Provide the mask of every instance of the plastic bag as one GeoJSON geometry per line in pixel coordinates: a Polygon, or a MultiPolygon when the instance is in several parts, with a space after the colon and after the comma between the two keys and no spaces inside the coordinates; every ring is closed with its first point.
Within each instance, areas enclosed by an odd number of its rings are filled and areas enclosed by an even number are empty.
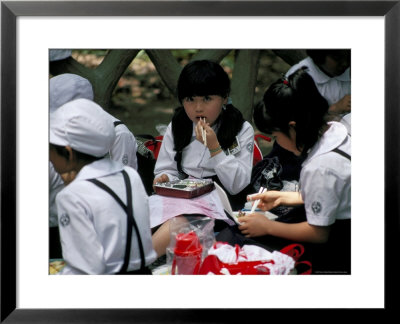
{"type": "Polygon", "coordinates": [[[231,275],[287,275],[292,273],[295,267],[295,260],[291,255],[276,251],[271,252],[258,246],[252,245],[244,245],[243,247],[239,247],[239,245],[232,246],[223,242],[216,242],[209,251],[207,258],[203,262],[198,274],[231,275]]]}
{"type": "Polygon", "coordinates": [[[159,135],[164,136],[167,130],[167,125],[163,124],[159,124],[155,126],[156,130],[158,131],[159,135]]]}
{"type": "Polygon", "coordinates": [[[214,230],[214,219],[203,216],[179,216],[171,219],[170,226],[170,243],[166,250],[166,255],[167,263],[171,268],[171,274],[198,274],[202,262],[208,254],[208,250],[212,247],[215,241],[214,230]]]}

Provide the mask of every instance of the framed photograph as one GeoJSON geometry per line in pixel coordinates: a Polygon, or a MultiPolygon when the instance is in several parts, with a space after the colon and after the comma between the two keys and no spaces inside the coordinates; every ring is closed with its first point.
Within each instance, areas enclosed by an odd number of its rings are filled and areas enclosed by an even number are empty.
{"type": "Polygon", "coordinates": [[[223,322],[233,320],[245,311],[247,316],[268,317],[268,309],[366,309],[385,310],[385,317],[394,305],[394,294],[398,281],[395,271],[399,230],[399,181],[400,33],[400,1],[164,1],[2,1],[1,8],[1,319],[4,323],[47,322],[56,323],[117,322],[223,322]],[[271,49],[350,48],[352,52],[352,219],[352,272],[350,276],[262,276],[197,276],[201,279],[190,276],[128,276],[48,276],[48,52],[50,48],[84,49],[89,48],[230,48],[271,49]]]}

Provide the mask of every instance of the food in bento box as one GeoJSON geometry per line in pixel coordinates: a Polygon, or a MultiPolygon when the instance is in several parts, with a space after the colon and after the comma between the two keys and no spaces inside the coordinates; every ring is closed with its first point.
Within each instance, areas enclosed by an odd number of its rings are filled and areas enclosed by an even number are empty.
{"type": "Polygon", "coordinates": [[[246,215],[246,213],[245,212],[241,210],[242,211],[239,211],[237,216],[238,218],[246,215]]]}
{"type": "Polygon", "coordinates": [[[160,195],[179,198],[194,198],[209,192],[214,189],[214,181],[207,179],[186,179],[180,180],[154,184],[155,192],[160,195]]]}

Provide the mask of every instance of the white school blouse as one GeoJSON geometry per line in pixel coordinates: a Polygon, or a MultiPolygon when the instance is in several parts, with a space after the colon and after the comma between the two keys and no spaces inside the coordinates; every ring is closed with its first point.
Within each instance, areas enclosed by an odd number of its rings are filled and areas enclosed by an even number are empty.
{"type": "MultiPolygon", "coordinates": [[[[112,159],[120,162],[124,165],[129,166],[137,170],[137,156],[136,158],[137,144],[134,136],[125,124],[120,124],[114,127],[116,135],[115,140],[109,153],[112,159]]],[[[73,81],[77,76],[71,75],[71,81],[72,83],[63,87],[60,83],[53,90],[50,96],[50,100],[49,104],[50,108],[50,112],[54,111],[68,102],[80,98],[86,98],[93,101],[94,95],[92,86],[88,83],[84,83],[85,86],[78,89],[79,83],[73,81]]],[[[119,120],[109,113],[102,107],[113,122],[119,122],[119,120]]]]}
{"type": "Polygon", "coordinates": [[[350,68],[347,68],[341,75],[333,77],[328,76],[322,71],[319,68],[314,62],[311,57],[306,57],[305,59],[294,65],[290,68],[286,74],[288,76],[295,72],[298,69],[304,66],[308,67],[308,73],[313,79],[318,89],[321,94],[328,102],[329,106],[337,102],[341,99],[346,95],[351,93],[351,83],[350,68]]]}
{"type": "Polygon", "coordinates": [[[305,206],[308,223],[313,225],[322,226],[328,226],[334,223],[338,219],[351,219],[351,161],[347,158],[331,150],[338,148],[351,156],[351,139],[347,132],[346,127],[340,123],[336,122],[329,122],[330,127],[323,135],[310,151],[305,161],[303,162],[300,177],[300,190],[305,206]]]}
{"type": "MultiPolygon", "coordinates": [[[[87,180],[95,178],[107,185],[127,204],[126,190],[121,170],[124,169],[128,173],[132,187],[132,199],[135,220],[138,226],[143,244],[146,266],[156,260],[156,253],[153,248],[150,231],[148,197],[138,173],[134,170],[108,158],[104,158],[88,165],[81,169],[76,178],[57,195],[56,199],[63,258],[66,262],[66,265],[59,274],[113,274],[119,271],[123,263],[126,243],[127,221],[126,213],[111,195],[87,180]]],[[[136,270],[140,268],[141,261],[136,232],[133,229],[129,267],[128,271],[136,270]]]]}
{"type": "MultiPolygon", "coordinates": [[[[253,161],[254,131],[250,123],[245,122],[237,137],[239,144],[239,149],[236,153],[228,154],[223,151],[211,158],[208,148],[196,139],[194,128],[196,124],[193,124],[193,130],[191,142],[182,152],[182,169],[188,175],[197,178],[205,178],[217,175],[226,190],[231,194],[236,194],[243,190],[250,182],[253,161]]],[[[154,170],[155,178],[165,173],[171,181],[180,179],[176,161],[174,159],[175,155],[172,131],[172,123],[170,123],[167,128],[154,170]]],[[[216,132],[218,126],[213,126],[213,130],[216,132]]]]}
{"type": "MultiPolygon", "coordinates": [[[[137,153],[137,143],[136,139],[132,133],[125,124],[120,124],[115,127],[115,140],[110,151],[110,156],[112,160],[119,161],[124,165],[132,167],[136,170],[138,169],[136,151],[137,153]]],[[[113,122],[120,121],[111,115],[113,122]]]]}

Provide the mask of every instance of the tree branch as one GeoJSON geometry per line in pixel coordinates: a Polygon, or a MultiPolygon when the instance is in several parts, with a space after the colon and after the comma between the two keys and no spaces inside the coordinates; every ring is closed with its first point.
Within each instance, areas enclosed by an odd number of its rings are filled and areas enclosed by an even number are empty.
{"type": "Polygon", "coordinates": [[[199,51],[192,57],[191,61],[198,60],[203,60],[205,59],[217,62],[219,63],[225,57],[231,52],[231,49],[203,49],[199,51]]]}
{"type": "Polygon", "coordinates": [[[177,83],[182,67],[177,61],[170,50],[146,50],[147,54],[155,66],[162,80],[167,87],[173,95],[176,95],[176,89],[177,83]]]}
{"type": "Polygon", "coordinates": [[[55,76],[66,73],[76,74],[81,76],[85,78],[93,74],[93,70],[83,65],[71,57],[65,59],[56,61],[51,61],[49,64],[49,71],[51,75],[55,76]]]}
{"type": "Polygon", "coordinates": [[[281,58],[287,63],[290,65],[293,65],[297,63],[303,59],[307,56],[306,51],[307,50],[272,50],[272,52],[281,58]]]}

